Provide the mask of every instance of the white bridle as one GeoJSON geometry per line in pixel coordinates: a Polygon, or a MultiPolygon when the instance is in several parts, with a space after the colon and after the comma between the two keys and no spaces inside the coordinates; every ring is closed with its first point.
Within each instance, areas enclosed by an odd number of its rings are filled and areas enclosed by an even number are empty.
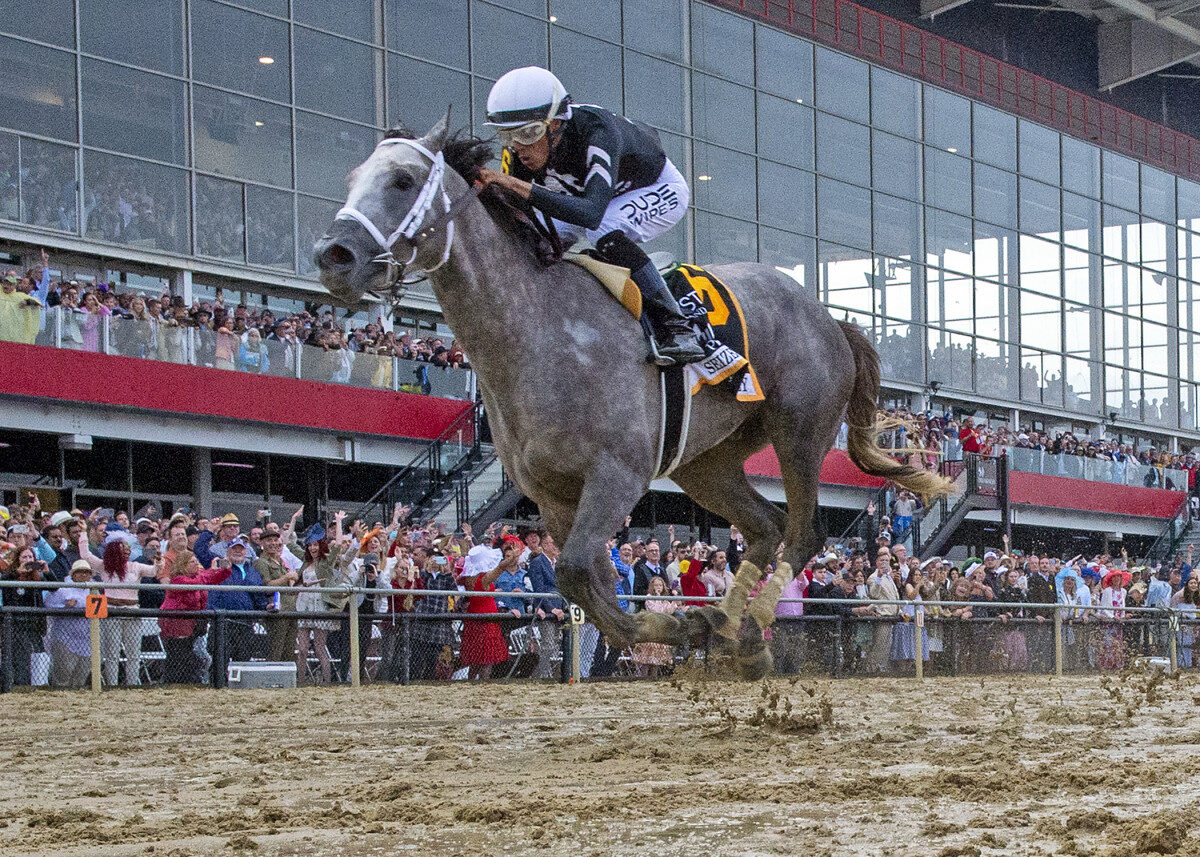
{"type": "Polygon", "coordinates": [[[443,266],[449,258],[454,238],[454,223],[452,218],[446,224],[445,246],[440,261],[431,268],[417,270],[414,280],[403,280],[404,273],[415,260],[423,239],[414,240],[439,195],[447,216],[451,210],[451,202],[443,184],[445,164],[442,152],[433,153],[415,140],[400,138],[387,138],[378,143],[377,150],[386,145],[402,144],[413,148],[432,162],[432,167],[412,206],[393,232],[387,236],[362,212],[350,205],[340,208],[334,220],[354,220],[364,227],[383,251],[371,261],[387,264],[387,284],[389,288],[398,282],[402,284],[411,283],[443,266]],[[395,258],[393,247],[402,237],[409,241],[412,248],[410,258],[403,262],[395,258]]]}

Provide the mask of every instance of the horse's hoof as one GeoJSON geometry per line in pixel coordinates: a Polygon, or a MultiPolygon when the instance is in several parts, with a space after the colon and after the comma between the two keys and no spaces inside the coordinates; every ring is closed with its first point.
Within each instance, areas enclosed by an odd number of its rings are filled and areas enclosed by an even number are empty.
{"type": "Polygon", "coordinates": [[[685,627],[688,636],[706,636],[714,632],[718,632],[730,622],[728,616],[714,605],[705,605],[688,610],[684,614],[685,627]]]}
{"type": "Polygon", "coordinates": [[[765,642],[761,639],[743,639],[739,647],[737,661],[739,674],[744,680],[753,681],[761,680],[771,674],[773,667],[773,657],[765,642]]]}

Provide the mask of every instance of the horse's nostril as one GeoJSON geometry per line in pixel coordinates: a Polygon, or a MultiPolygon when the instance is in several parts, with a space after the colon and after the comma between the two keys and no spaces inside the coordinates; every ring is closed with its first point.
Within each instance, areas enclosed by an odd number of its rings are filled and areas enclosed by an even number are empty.
{"type": "Polygon", "coordinates": [[[340,244],[335,243],[328,246],[321,254],[320,261],[324,267],[337,268],[345,268],[353,265],[355,261],[354,253],[348,248],[340,244]]]}

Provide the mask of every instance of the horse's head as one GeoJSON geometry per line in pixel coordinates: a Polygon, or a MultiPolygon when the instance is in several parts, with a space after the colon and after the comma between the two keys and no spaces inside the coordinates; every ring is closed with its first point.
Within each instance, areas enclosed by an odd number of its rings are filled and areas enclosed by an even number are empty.
{"type": "Polygon", "coordinates": [[[320,280],[333,296],[350,305],[358,302],[366,291],[388,292],[405,270],[410,274],[435,269],[449,251],[448,222],[429,228],[447,210],[445,182],[453,173],[445,168],[441,152],[447,138],[449,113],[427,134],[417,140],[391,134],[380,143],[366,161],[351,173],[346,204],[314,247],[313,258],[320,271],[320,280]]]}

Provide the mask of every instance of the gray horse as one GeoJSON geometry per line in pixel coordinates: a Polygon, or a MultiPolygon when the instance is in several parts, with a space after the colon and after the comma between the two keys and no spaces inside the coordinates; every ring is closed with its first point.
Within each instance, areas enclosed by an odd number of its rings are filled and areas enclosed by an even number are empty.
{"type": "Polygon", "coordinates": [[[494,156],[485,142],[448,135],[446,118],[420,140],[394,131],[350,177],[348,203],[313,250],[323,283],[340,301],[357,302],[367,290],[386,293],[405,271],[427,271],[446,320],[469,356],[478,380],[499,456],[512,480],[538,505],[548,530],[562,548],[556,571],[561,594],[583,607],[595,626],[620,645],[643,641],[676,644],[708,631],[724,651],[737,654],[740,671],[750,679],[770,672],[771,658],[762,638],[784,585],[821,544],[814,522],[820,469],[844,418],[849,424],[848,454],[860,468],[930,497],[948,491],[945,480],[887,457],[877,446],[874,423],[879,380],[878,355],[855,325],[836,322],[809,291],[768,265],[742,262],[709,268],[741,301],[749,333],[749,349],[766,401],[741,404],[729,391],[706,386],[694,398],[686,447],[672,478],[695,502],[739,527],[748,545],[734,585],[720,606],[689,611],[684,619],[646,611],[631,615],[619,610],[614,591],[615,574],[606,543],[648,488],[656,465],[662,404],[657,368],[647,363],[641,326],[584,271],[571,263],[541,264],[492,190],[477,196],[471,190],[475,171],[494,156]],[[786,513],[754,490],[744,471],[744,460],[771,443],[779,459],[787,502],[786,513]],[[776,571],[752,601],[746,601],[783,543],[776,571]]]}

